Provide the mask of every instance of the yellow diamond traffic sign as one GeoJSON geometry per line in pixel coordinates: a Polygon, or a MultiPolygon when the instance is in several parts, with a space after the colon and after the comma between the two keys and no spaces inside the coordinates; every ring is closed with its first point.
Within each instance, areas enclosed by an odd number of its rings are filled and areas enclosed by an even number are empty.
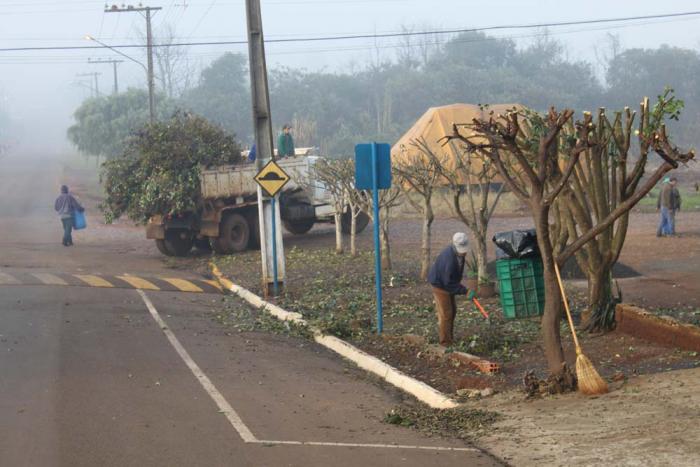
{"type": "Polygon", "coordinates": [[[260,186],[270,197],[274,197],[287,183],[290,179],[289,175],[273,160],[271,160],[262,168],[254,178],[255,180],[260,186]]]}

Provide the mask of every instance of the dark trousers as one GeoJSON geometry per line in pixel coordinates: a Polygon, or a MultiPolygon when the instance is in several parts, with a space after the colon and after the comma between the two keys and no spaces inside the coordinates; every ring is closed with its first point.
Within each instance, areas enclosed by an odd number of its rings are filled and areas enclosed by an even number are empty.
{"type": "Polygon", "coordinates": [[[434,298],[435,300],[438,323],[439,343],[443,346],[450,346],[453,342],[453,333],[454,321],[456,314],[456,307],[455,296],[442,289],[435,287],[432,288],[434,298]]]}
{"type": "Polygon", "coordinates": [[[73,220],[72,218],[62,218],[62,223],[64,232],[63,239],[63,245],[66,246],[73,244],[72,238],[73,220]]]}

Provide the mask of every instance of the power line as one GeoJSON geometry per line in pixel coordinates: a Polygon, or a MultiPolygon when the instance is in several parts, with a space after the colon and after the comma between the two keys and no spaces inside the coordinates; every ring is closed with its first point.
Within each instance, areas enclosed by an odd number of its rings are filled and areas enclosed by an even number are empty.
{"type": "MultiPolygon", "coordinates": [[[[514,29],[537,29],[553,27],[637,21],[643,20],[687,17],[700,15],[700,11],[638,16],[585,20],[544,23],[503,25],[469,28],[423,31],[348,35],[267,39],[265,43],[288,43],[323,42],[364,39],[380,39],[413,36],[441,35],[514,29]]],[[[159,44],[154,44],[153,47],[198,46],[227,45],[244,45],[248,42],[244,40],[229,41],[176,42],[159,44]]],[[[95,49],[102,48],[98,46],[47,46],[45,47],[22,47],[0,48],[0,52],[55,50],[74,50],[95,49]]],[[[144,48],[143,44],[120,44],[109,47],[116,48],[144,48]]]]}

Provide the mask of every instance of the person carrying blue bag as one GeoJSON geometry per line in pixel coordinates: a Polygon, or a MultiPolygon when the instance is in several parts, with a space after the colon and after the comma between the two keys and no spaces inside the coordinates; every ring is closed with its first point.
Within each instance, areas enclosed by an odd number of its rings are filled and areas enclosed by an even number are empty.
{"type": "Polygon", "coordinates": [[[75,216],[80,215],[84,212],[84,208],[70,192],[66,185],[61,185],[61,193],[55,202],[55,210],[60,216],[63,227],[63,239],[62,244],[65,246],[73,246],[72,233],[73,227],[84,228],[85,224],[84,220],[84,216],[82,216],[82,226],[76,225],[75,216]]]}

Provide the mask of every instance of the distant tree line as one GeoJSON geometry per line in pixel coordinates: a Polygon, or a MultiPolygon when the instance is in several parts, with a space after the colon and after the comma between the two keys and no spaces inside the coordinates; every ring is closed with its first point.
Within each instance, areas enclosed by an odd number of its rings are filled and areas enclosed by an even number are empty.
{"type": "MultiPolygon", "coordinates": [[[[519,103],[538,111],[545,111],[551,106],[595,110],[602,106],[616,109],[628,105],[637,107],[639,96],[656,96],[668,85],[687,103],[684,117],[673,129],[678,144],[691,145],[695,142],[695,129],[700,123],[700,55],[694,50],[665,46],[654,49],[621,49],[618,45],[604,56],[605,83],[597,77],[592,63],[568,57],[562,44],[548,36],[541,37],[526,47],[517,47],[513,40],[490,37],[482,33],[472,32],[456,36],[440,45],[406,43],[393,59],[375,60],[349,72],[310,71],[292,68],[277,68],[270,71],[270,95],[275,129],[286,123],[293,125],[297,146],[318,146],[323,154],[337,156],[350,154],[355,143],[366,140],[396,141],[428,108],[457,102],[472,103],[519,103]]],[[[197,113],[238,135],[244,148],[253,141],[247,59],[244,54],[225,53],[201,71],[198,82],[177,89],[169,85],[159,98],[159,114],[166,117],[177,108],[197,113]]],[[[147,120],[139,91],[130,90],[122,95],[88,99],[75,113],[76,124],[69,130],[69,137],[81,150],[89,154],[113,157],[125,136],[147,120]]],[[[191,72],[169,64],[167,54],[160,65],[161,74],[191,72]]],[[[181,78],[161,76],[161,82],[182,83],[181,78]]]]}

